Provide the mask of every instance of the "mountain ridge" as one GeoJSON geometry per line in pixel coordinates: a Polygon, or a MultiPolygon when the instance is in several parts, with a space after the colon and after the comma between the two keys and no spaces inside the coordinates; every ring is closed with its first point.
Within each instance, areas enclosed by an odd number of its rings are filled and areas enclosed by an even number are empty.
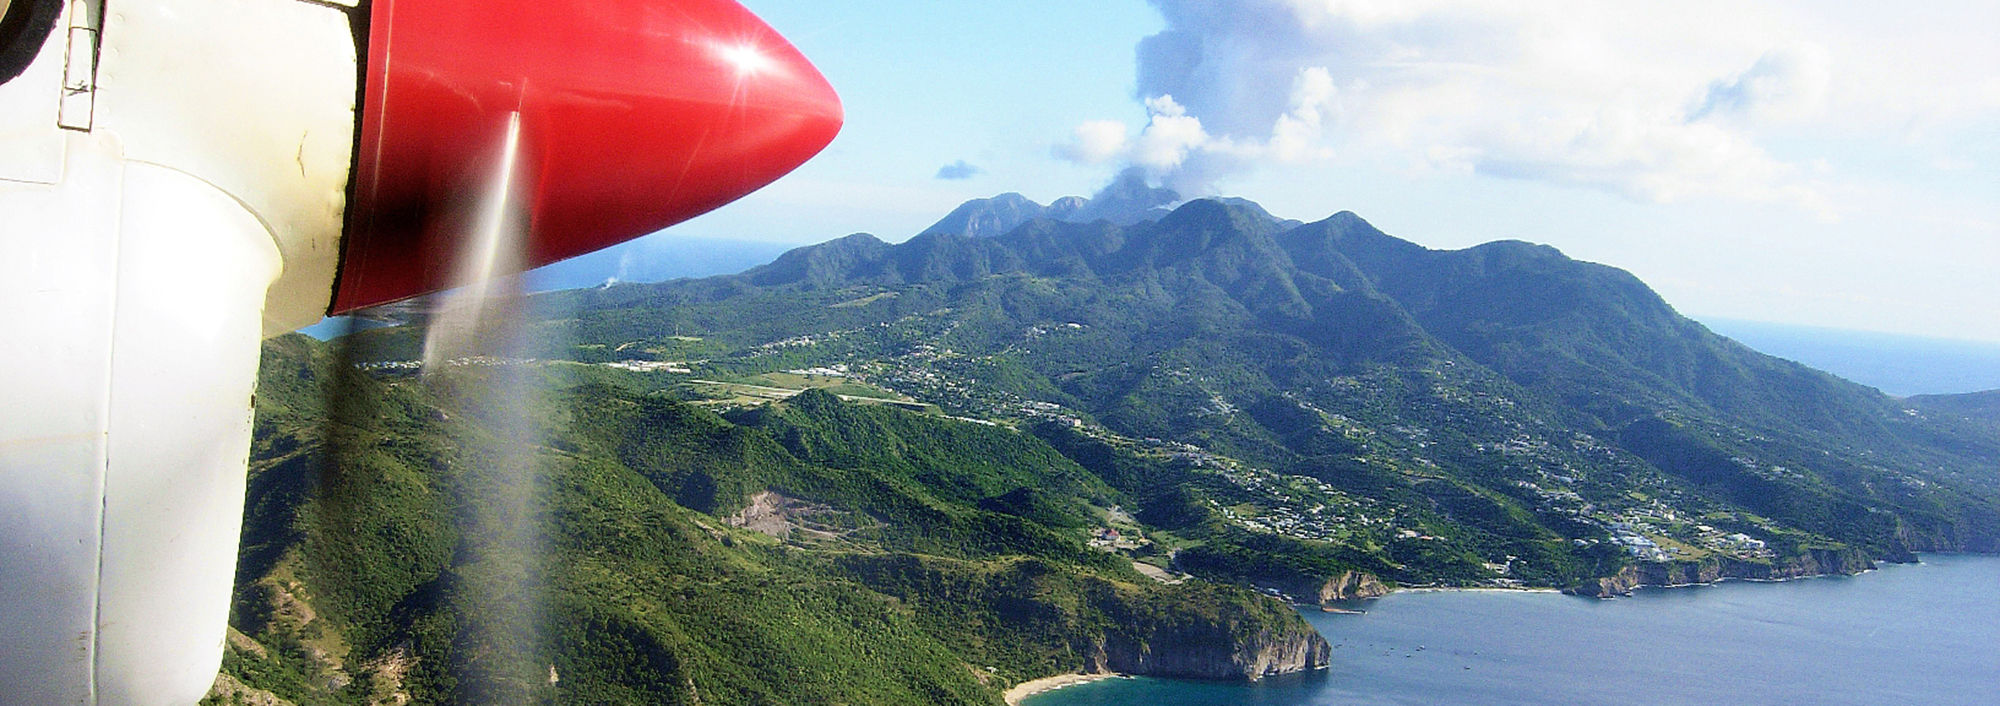
{"type": "MultiPolygon", "coordinates": [[[[1058,276],[1143,289],[1164,281],[1187,291],[1178,325],[1201,327],[1202,316],[1248,316],[1261,330],[1307,340],[1349,362],[1381,358],[1393,347],[1420,358],[1446,349],[1553,400],[1602,434],[1658,417],[1675,429],[1683,416],[1779,433],[1791,456],[1807,446],[1829,446],[1846,452],[1921,456],[1931,454],[1905,422],[1902,404],[1877,392],[1795,363],[1758,354],[1684,317],[1623,269],[1572,260],[1551,247],[1504,240],[1458,251],[1434,251],[1387,235],[1350,212],[1294,227],[1266,220],[1257,212],[1217,200],[1196,200],[1159,220],[1127,226],[1034,219],[1002,235],[971,238],[935,233],[874,251],[872,259],[814,281],[814,286],[901,286],[917,283],[961,285],[997,275],[1058,276]]],[[[1693,446],[1717,446],[1677,433],[1636,443],[1649,462],[1696,474],[1681,458],[1693,446]]],[[[1911,540],[1918,549],[1958,546],[1932,526],[1909,537],[1876,537],[1884,551],[1911,540]]],[[[1981,459],[2000,452],[1993,443],[1954,432],[1961,447],[1981,459]]],[[[745,273],[763,287],[782,287],[792,283],[768,267],[745,273]]],[[[1983,531],[1971,546],[1993,547],[1992,532],[1983,531]]],[[[1843,490],[1830,493],[1870,492],[1851,482],[1843,490]]]]}
{"type": "Polygon", "coordinates": [[[469,698],[452,669],[474,663],[515,674],[505,687],[552,702],[993,703],[1007,683],[1066,671],[1108,669],[1231,679],[1326,665],[1330,653],[1293,610],[1258,593],[1313,605],[1411,586],[1548,587],[1607,597],[1644,585],[1857,572],[1925,550],[2000,551],[2000,428],[1988,397],[1899,399],[1741,346],[1684,317],[1632,274],[1517,240],[1439,251],[1393,237],[1346,210],[1311,224],[1282,221],[1242,200],[1198,199],[1130,224],[1031,217],[1001,233],[928,232],[894,245],[864,233],[793,250],[741,274],[534,295],[526,333],[544,352],[415,373],[423,322],[353,333],[333,348],[290,337],[267,344],[236,625],[227,663],[232,678],[303,703],[448,702],[469,698]],[[546,648],[509,659],[470,619],[482,604],[475,579],[508,563],[467,560],[486,541],[453,528],[453,516],[483,505],[488,471],[455,442],[454,429],[549,463],[556,630],[546,648]],[[529,375],[553,392],[524,405],[539,438],[510,438],[453,392],[497,375],[529,375]]]}
{"type": "MultiPolygon", "coordinates": [[[[1122,227],[1159,220],[1185,204],[1180,194],[1170,189],[1150,186],[1139,171],[1127,170],[1092,197],[1067,196],[1055,200],[1045,206],[1017,192],[1010,192],[991,197],[968,200],[918,234],[949,234],[973,237],[992,237],[1007,233],[1037,218],[1074,223],[1089,223],[1102,220],[1122,227]]],[[[1207,197],[1211,200],[1229,203],[1273,223],[1297,225],[1297,221],[1285,221],[1269,214],[1259,205],[1245,199],[1230,197],[1207,197]]]]}

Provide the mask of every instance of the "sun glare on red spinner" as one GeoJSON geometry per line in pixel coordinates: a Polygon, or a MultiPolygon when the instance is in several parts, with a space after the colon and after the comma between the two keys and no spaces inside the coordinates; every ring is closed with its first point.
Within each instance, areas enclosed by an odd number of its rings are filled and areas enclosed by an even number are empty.
{"type": "Polygon", "coordinates": [[[779,68],[777,62],[753,43],[746,42],[733,44],[717,44],[714,49],[725,62],[734,67],[738,78],[754,77],[779,68]]]}

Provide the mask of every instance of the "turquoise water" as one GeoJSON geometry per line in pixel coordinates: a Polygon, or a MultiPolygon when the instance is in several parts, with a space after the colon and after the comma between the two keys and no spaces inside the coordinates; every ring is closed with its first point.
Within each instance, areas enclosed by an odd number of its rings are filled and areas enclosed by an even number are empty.
{"type": "Polygon", "coordinates": [[[2000,557],[1926,555],[1922,565],[1892,566],[1865,575],[1778,583],[1730,582],[1714,586],[1641,591],[1632,598],[1602,601],[1546,593],[1504,592],[1401,593],[1360,605],[1367,615],[1310,613],[1306,616],[1335,647],[1330,670],[1242,685],[1150,679],[1111,680],[1071,687],[1029,699],[1024,706],[1712,706],[1893,706],[2000,706],[2000,557]]]}

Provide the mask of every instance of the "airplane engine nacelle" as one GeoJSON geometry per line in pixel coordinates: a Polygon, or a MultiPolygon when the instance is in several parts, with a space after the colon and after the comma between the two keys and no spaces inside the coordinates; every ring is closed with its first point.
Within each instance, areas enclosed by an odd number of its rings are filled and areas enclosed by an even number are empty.
{"type": "Polygon", "coordinates": [[[193,704],[209,688],[222,655],[241,518],[258,341],[343,312],[453,286],[453,259],[510,125],[520,150],[514,174],[526,239],[524,266],[540,265],[652,232],[724,204],[781,176],[826,146],[842,124],[840,103],[822,77],[781,37],[729,0],[0,0],[0,340],[0,637],[0,704],[193,704]]]}

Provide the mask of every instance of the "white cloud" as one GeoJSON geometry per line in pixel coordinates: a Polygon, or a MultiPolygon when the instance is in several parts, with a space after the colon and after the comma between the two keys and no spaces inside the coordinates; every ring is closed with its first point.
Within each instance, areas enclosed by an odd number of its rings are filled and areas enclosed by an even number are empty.
{"type": "Polygon", "coordinates": [[[1126,151],[1129,128],[1124,122],[1116,120],[1097,120],[1084,122],[1075,128],[1072,141],[1057,146],[1055,150],[1058,156],[1074,161],[1089,164],[1101,164],[1122,158],[1126,151]]]}
{"type": "Polygon", "coordinates": [[[1211,140],[1198,118],[1187,115],[1184,108],[1177,104],[1170,94],[1147,99],[1146,105],[1150,115],[1149,123],[1132,146],[1126,158],[1130,161],[1155,173],[1169,172],[1181,166],[1186,160],[1190,151],[1208,146],[1211,140]]]}
{"type": "Polygon", "coordinates": [[[1328,70],[1323,67],[1308,67],[1300,70],[1294,80],[1290,98],[1290,109],[1276,120],[1272,128],[1268,146],[1270,156],[1280,161],[1294,162],[1315,157],[1330,158],[1333,151],[1320,145],[1326,115],[1335,111],[1338,91],[1328,70]]]}
{"type": "MultiPolygon", "coordinates": [[[[1138,94],[1147,104],[1151,122],[1128,144],[1126,127],[1086,123],[1059,153],[1082,163],[1127,162],[1188,195],[1214,192],[1214,181],[1263,163],[1335,158],[1399,170],[1435,170],[1539,181],[1602,190],[1650,203],[1701,197],[1790,204],[1831,219],[1843,188],[1817,156],[1774,152],[1774,146],[1804,131],[1820,137],[1896,124],[1912,138],[1971,130],[2000,113],[1996,80],[1982,73],[1993,51],[1924,47],[1916,29],[1867,25],[1817,18],[1818,7],[1751,1],[1691,0],[1668,4],[1550,0],[1151,0],[1168,26],[1138,45],[1138,94]]],[[[1841,12],[1867,13],[1867,7],[1839,5],[1841,12]]]]}

